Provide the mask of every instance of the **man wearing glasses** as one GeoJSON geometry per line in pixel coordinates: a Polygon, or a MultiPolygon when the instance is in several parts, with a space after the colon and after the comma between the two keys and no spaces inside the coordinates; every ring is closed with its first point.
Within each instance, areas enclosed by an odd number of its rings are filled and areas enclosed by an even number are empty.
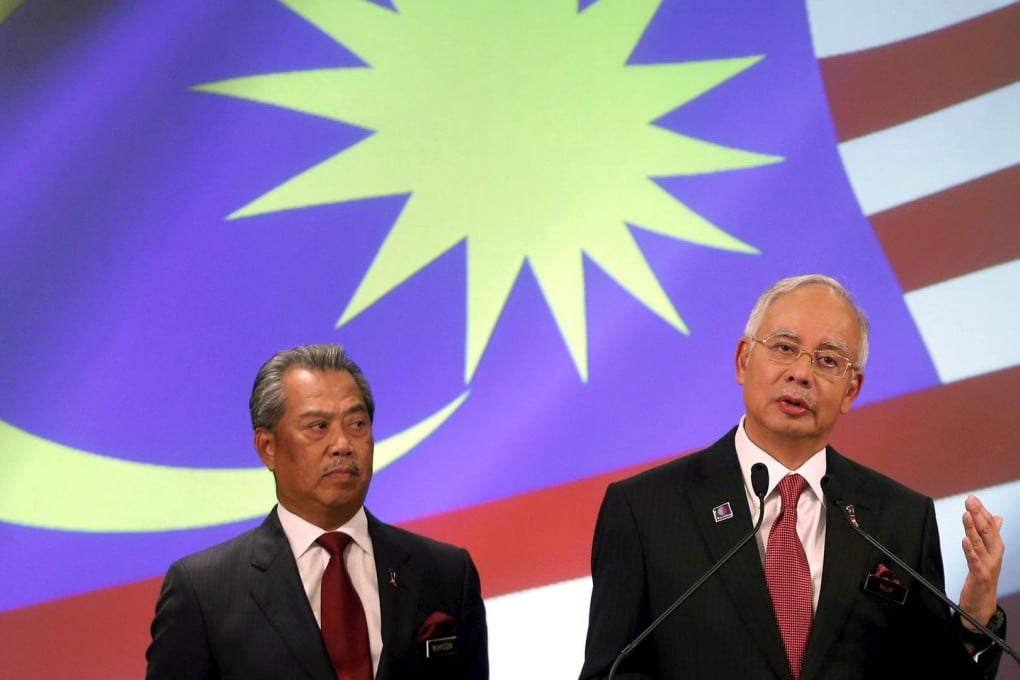
{"type": "MultiPolygon", "coordinates": [[[[868,320],[842,285],[827,276],[811,275],[784,279],[762,294],[752,311],[735,354],[736,379],[742,387],[746,412],[739,424],[711,447],[608,486],[598,518],[592,550],[593,591],[582,680],[606,677],[619,653],[750,531],[760,512],[750,469],[759,462],[769,470],[762,527],[739,551],[619,663],[616,678],[757,678],[988,678],[996,673],[1001,652],[967,622],[962,622],[892,561],[859,537],[825,490],[824,477],[837,485],[856,523],[936,586],[943,588],[944,575],[932,500],[840,455],[829,444],[830,433],[861,391],[868,351],[868,320]]],[[[992,516],[974,496],[965,501],[963,550],[970,570],[959,600],[963,609],[1003,636],[1006,621],[995,596],[1004,548],[999,532],[1003,518],[992,516]]]]}

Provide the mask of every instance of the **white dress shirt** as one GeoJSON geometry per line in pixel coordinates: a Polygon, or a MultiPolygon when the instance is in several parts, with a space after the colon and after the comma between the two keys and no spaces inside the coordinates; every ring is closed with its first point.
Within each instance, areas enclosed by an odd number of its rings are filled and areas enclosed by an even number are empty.
{"type": "MultiPolygon", "coordinates": [[[[353,585],[361,601],[366,617],[374,677],[377,672],[382,649],[380,600],[377,575],[371,539],[369,535],[366,512],[362,508],[346,523],[334,530],[351,535],[352,539],[344,550],[344,563],[353,585]]],[[[315,541],[324,531],[288,510],[281,503],[278,507],[279,518],[295,558],[304,589],[316,620],[321,628],[321,581],[330,557],[328,551],[315,541]]]]}
{"type": "Polygon", "coordinates": [[[825,448],[817,452],[796,470],[790,470],[757,446],[749,439],[744,429],[743,417],[735,435],[735,445],[740,466],[744,479],[745,492],[753,523],[758,518],[758,498],[754,494],[751,482],[751,467],[758,462],[765,464],[769,473],[769,484],[765,499],[765,508],[763,524],[756,537],[763,568],[769,533],[781,509],[781,499],[777,487],[782,478],[789,474],[796,473],[804,477],[809,486],[802,492],[797,505],[797,533],[804,547],[811,575],[812,585],[813,609],[817,609],[822,576],[825,543],[826,517],[821,481],[826,472],[825,448]]]}

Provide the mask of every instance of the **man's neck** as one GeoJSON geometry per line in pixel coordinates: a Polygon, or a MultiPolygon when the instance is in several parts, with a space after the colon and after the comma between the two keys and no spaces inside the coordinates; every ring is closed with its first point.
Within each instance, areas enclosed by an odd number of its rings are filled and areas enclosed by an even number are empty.
{"type": "Polygon", "coordinates": [[[814,440],[798,439],[792,440],[788,438],[775,436],[768,433],[764,436],[749,429],[745,418],[744,429],[749,440],[760,449],[790,470],[797,470],[814,455],[826,446],[826,443],[814,440]]]}

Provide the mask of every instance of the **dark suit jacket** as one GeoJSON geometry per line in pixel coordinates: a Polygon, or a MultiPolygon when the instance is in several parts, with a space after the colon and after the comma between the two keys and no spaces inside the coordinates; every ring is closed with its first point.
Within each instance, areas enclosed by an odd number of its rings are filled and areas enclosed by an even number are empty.
{"type": "MultiPolygon", "coordinates": [[[[302,586],[294,558],[275,509],[260,526],[232,540],[175,562],[168,571],[156,606],[146,677],[151,680],[182,680],[209,678],[285,680],[335,678],[319,629],[302,586]]],[[[384,524],[368,514],[368,523],[378,572],[383,648],[376,678],[382,680],[421,678],[483,680],[488,677],[487,629],[478,573],[467,551],[384,524]],[[458,621],[456,654],[425,659],[424,645],[416,640],[427,616],[442,611],[458,621]],[[397,573],[397,586],[390,584],[389,569],[397,573]]]]}
{"type": "MultiPolygon", "coordinates": [[[[597,522],[592,551],[593,589],[583,679],[606,677],[617,654],[753,527],[734,445],[735,429],[709,448],[608,486],[597,522]],[[735,517],[716,523],[712,509],[729,501],[735,517]]],[[[977,678],[994,676],[999,654],[993,650],[983,654],[980,668],[966,654],[946,608],[903,572],[895,574],[909,589],[905,605],[865,592],[861,585],[881,562],[896,572],[896,566],[854,532],[832,504],[828,508],[821,592],[801,675],[801,679],[977,678]]],[[[618,670],[617,678],[754,679],[791,677],[756,544],[752,540],[651,635],[618,670]]],[[[828,449],[827,474],[840,483],[847,501],[853,503],[861,526],[935,585],[943,588],[944,578],[933,503],[927,498],[828,449]]]]}

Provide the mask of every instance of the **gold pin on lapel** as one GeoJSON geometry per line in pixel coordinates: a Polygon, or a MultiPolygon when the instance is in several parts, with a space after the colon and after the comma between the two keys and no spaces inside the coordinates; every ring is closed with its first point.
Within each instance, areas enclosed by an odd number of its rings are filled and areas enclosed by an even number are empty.
{"type": "Polygon", "coordinates": [[[396,571],[392,568],[388,570],[389,572],[389,581],[390,585],[394,588],[398,586],[397,579],[396,571]]]}

